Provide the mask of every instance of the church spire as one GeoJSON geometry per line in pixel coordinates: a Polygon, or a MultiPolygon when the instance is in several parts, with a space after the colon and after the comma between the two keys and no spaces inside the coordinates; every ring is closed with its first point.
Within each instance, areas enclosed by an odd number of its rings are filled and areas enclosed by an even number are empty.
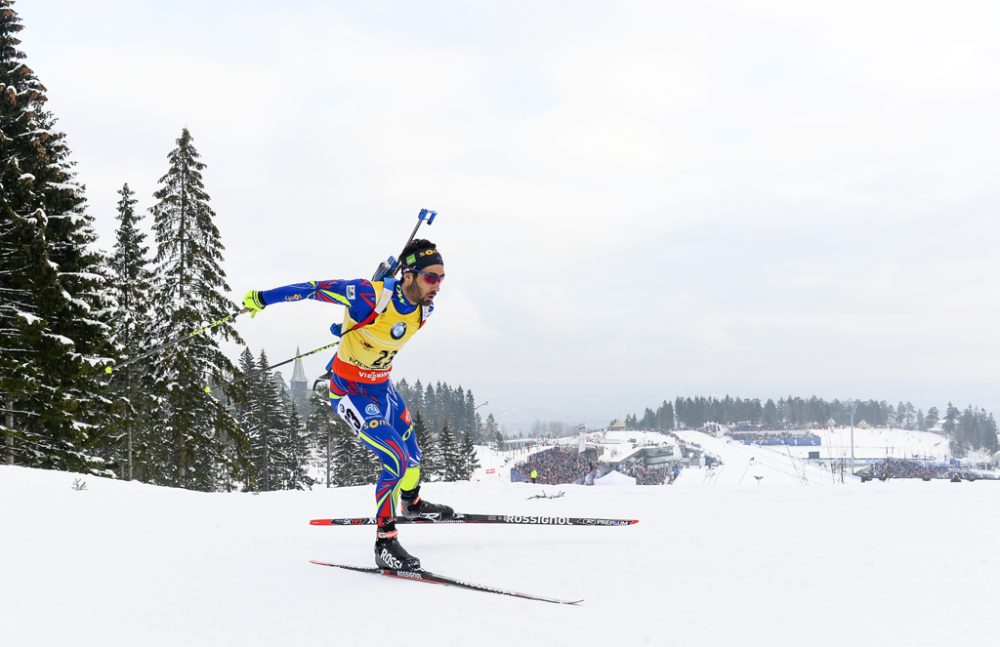
{"type": "MultiPolygon", "coordinates": [[[[293,374],[291,378],[291,384],[300,383],[308,384],[308,380],[305,374],[302,361],[301,359],[296,359],[293,365],[293,374]]],[[[297,357],[300,353],[299,348],[297,346],[296,353],[297,357]]]]}

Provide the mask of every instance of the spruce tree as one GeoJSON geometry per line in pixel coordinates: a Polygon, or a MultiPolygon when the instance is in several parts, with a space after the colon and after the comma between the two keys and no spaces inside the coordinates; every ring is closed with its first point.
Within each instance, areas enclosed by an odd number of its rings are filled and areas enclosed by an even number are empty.
{"type": "Polygon", "coordinates": [[[355,446],[357,442],[353,431],[345,424],[338,424],[332,428],[332,456],[333,470],[332,481],[335,486],[340,487],[359,485],[356,481],[356,475],[357,471],[355,446]]]}
{"type": "Polygon", "coordinates": [[[931,430],[935,428],[939,421],[939,411],[937,407],[931,407],[928,411],[925,420],[925,425],[927,430],[931,430]]]}
{"type": "Polygon", "coordinates": [[[441,471],[442,480],[450,482],[461,480],[462,476],[462,462],[459,453],[459,449],[449,424],[445,422],[442,428],[439,438],[441,465],[441,471]]]}
{"type": "Polygon", "coordinates": [[[976,440],[976,429],[977,417],[973,409],[970,404],[961,414],[955,429],[954,438],[960,442],[963,446],[975,448],[979,446],[976,440]]]}
{"type": "Polygon", "coordinates": [[[424,398],[423,396],[424,407],[422,411],[424,416],[424,421],[428,429],[438,429],[440,426],[438,420],[437,393],[429,381],[424,390],[424,398]]]}
{"type": "Polygon", "coordinates": [[[943,431],[949,435],[954,435],[957,429],[957,424],[962,412],[960,412],[950,401],[946,407],[946,411],[942,426],[943,431]]]}
{"type": "Polygon", "coordinates": [[[334,446],[333,453],[335,466],[334,479],[334,484],[338,486],[347,486],[366,485],[374,483],[379,471],[379,463],[373,452],[369,451],[358,439],[356,433],[345,423],[341,422],[336,428],[333,441],[334,446]]]}
{"type": "Polygon", "coordinates": [[[412,413],[413,429],[422,454],[421,463],[421,472],[423,480],[430,481],[437,479],[441,475],[440,463],[440,453],[437,440],[427,427],[422,413],[418,409],[412,413]]]}
{"type": "MultiPolygon", "coordinates": [[[[255,449],[257,440],[261,434],[263,416],[262,411],[263,405],[261,375],[253,377],[246,377],[239,381],[231,391],[232,401],[232,413],[240,429],[239,437],[244,440],[246,464],[246,474],[243,483],[244,490],[259,491],[258,470],[255,449]]],[[[239,372],[245,376],[257,372],[260,367],[249,348],[244,348],[239,358],[239,372]]]]}
{"type": "MultiPolygon", "coordinates": [[[[144,352],[150,346],[149,331],[151,324],[150,297],[152,274],[149,264],[145,235],[140,229],[141,217],[135,210],[137,200],[126,182],[118,193],[121,197],[117,209],[118,224],[114,249],[108,260],[108,291],[111,304],[112,339],[119,362],[124,362],[144,352]]],[[[156,401],[148,393],[150,373],[155,367],[154,362],[139,362],[128,367],[115,376],[110,390],[115,396],[115,413],[109,425],[114,435],[114,444],[109,447],[109,455],[121,465],[120,476],[129,480],[136,476],[136,464],[142,474],[142,466],[151,459],[149,448],[156,401]]]]}
{"type": "MultiPolygon", "coordinates": [[[[257,468],[258,488],[263,491],[280,490],[290,471],[290,456],[286,453],[290,448],[287,440],[290,430],[286,403],[272,374],[265,371],[256,378],[260,404],[260,423],[257,435],[251,439],[250,446],[257,468]]],[[[258,361],[258,366],[262,368],[270,365],[266,353],[262,349],[258,361]]]]}
{"type": "Polygon", "coordinates": [[[425,411],[424,396],[424,388],[419,379],[415,383],[412,388],[409,389],[410,392],[406,399],[407,404],[411,411],[425,411]]]}
{"type": "Polygon", "coordinates": [[[313,393],[310,398],[309,413],[305,424],[313,450],[322,458],[324,465],[329,466],[323,482],[328,486],[333,485],[333,470],[334,462],[332,454],[333,440],[337,424],[345,424],[337,418],[329,403],[329,398],[313,393]]]}
{"type": "Polygon", "coordinates": [[[993,414],[988,414],[984,422],[984,448],[991,453],[997,452],[1000,447],[1000,437],[998,437],[998,428],[997,423],[993,414]]]}
{"type": "Polygon", "coordinates": [[[476,405],[474,396],[472,390],[468,389],[465,394],[464,410],[466,429],[472,436],[473,442],[479,442],[481,433],[479,416],[476,411],[476,405]]]}
{"type": "MultiPolygon", "coordinates": [[[[223,245],[200,173],[205,167],[193,145],[191,136],[186,127],[168,157],[169,167],[154,195],[158,202],[151,210],[157,248],[153,298],[157,300],[158,316],[152,334],[159,339],[198,329],[238,310],[224,295],[229,291],[221,265],[223,245]]],[[[234,373],[234,367],[219,348],[217,337],[242,343],[231,324],[225,323],[165,350],[158,356],[155,386],[163,411],[160,427],[163,438],[160,455],[161,470],[157,480],[165,484],[204,490],[216,490],[219,465],[226,463],[225,444],[233,442],[240,431],[228,411],[203,390],[204,385],[234,373]]]]}
{"type": "Polygon", "coordinates": [[[39,445],[37,437],[29,439],[29,426],[39,414],[26,408],[27,401],[43,387],[45,380],[39,365],[34,361],[47,322],[39,317],[37,297],[41,292],[39,285],[57,286],[55,270],[48,265],[43,231],[44,219],[21,218],[4,199],[0,222],[0,324],[0,392],[3,417],[0,421],[0,432],[3,436],[3,454],[5,463],[35,464],[44,458],[43,446],[39,445]]]}
{"type": "Polygon", "coordinates": [[[496,443],[496,450],[500,450],[502,446],[502,435],[499,428],[492,413],[490,413],[487,418],[483,435],[484,435],[484,439],[491,443],[496,443]]]}
{"type": "Polygon", "coordinates": [[[98,470],[104,463],[93,453],[101,444],[110,403],[100,389],[100,371],[111,352],[106,315],[101,258],[94,245],[92,218],[86,214],[83,187],[77,183],[64,134],[54,130],[55,117],[45,109],[46,90],[26,63],[17,35],[23,28],[10,0],[0,0],[0,183],[3,187],[0,205],[0,359],[0,401],[4,414],[0,422],[5,460],[26,465],[78,471],[98,470]]]}
{"type": "Polygon", "coordinates": [[[480,467],[473,438],[471,433],[465,432],[463,435],[459,454],[461,461],[461,472],[462,480],[470,480],[476,469],[480,467]]]}
{"type": "Polygon", "coordinates": [[[312,448],[308,431],[293,402],[289,399],[286,403],[286,415],[287,425],[286,430],[282,437],[283,445],[281,449],[287,460],[284,489],[304,490],[310,489],[316,481],[309,473],[309,467],[312,456],[312,448]]]}

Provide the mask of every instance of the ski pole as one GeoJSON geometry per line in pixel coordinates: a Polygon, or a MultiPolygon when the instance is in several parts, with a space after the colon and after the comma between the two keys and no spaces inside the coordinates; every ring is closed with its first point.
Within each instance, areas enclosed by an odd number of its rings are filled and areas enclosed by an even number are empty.
{"type": "MultiPolygon", "coordinates": [[[[122,369],[138,361],[146,358],[156,353],[201,334],[211,329],[235,319],[246,310],[239,310],[201,328],[165,341],[143,353],[126,361],[114,368],[122,369]]],[[[106,366],[105,372],[109,381],[113,372],[113,366],[106,366]]]]}
{"type": "MultiPolygon", "coordinates": [[[[338,345],[340,341],[338,341],[328,344],[267,367],[243,374],[224,382],[219,386],[228,386],[259,375],[285,365],[294,361],[334,347],[338,345]]],[[[205,393],[211,393],[212,389],[207,384],[204,388],[205,393]]]]}

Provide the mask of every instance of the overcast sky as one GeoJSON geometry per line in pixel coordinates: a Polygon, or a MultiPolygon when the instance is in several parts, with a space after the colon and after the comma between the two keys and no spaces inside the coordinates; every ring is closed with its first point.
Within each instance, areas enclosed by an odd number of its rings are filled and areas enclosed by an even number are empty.
{"type": "MultiPolygon", "coordinates": [[[[396,360],[394,376],[465,385],[513,432],[537,418],[598,425],[679,395],[868,397],[942,407],[948,400],[1000,410],[998,314],[1000,162],[999,3],[888,1],[439,2],[20,0],[23,48],[68,139],[104,249],[113,246],[117,191],[127,180],[146,210],[181,128],[188,127],[207,167],[204,177],[222,231],[231,296],[305,280],[368,277],[381,258],[398,252],[422,207],[440,212],[425,234],[440,245],[448,275],[433,319],[396,360]]],[[[237,327],[252,350],[278,360],[330,342],[327,325],[341,319],[341,308],[312,302],[279,305],[237,327]]],[[[320,373],[326,357],[305,364],[311,376],[320,373]]]]}

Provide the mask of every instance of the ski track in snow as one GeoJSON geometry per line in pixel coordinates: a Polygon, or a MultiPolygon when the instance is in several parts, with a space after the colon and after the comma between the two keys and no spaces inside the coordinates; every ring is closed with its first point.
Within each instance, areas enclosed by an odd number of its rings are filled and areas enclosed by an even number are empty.
{"type": "Polygon", "coordinates": [[[640,518],[640,524],[631,527],[401,526],[401,542],[432,571],[476,583],[551,596],[586,600],[576,608],[321,568],[308,562],[309,558],[372,565],[373,529],[309,526],[311,517],[368,515],[373,504],[371,487],[260,494],[203,494],[65,473],[0,466],[0,644],[18,647],[232,645],[243,647],[321,644],[354,645],[392,639],[411,645],[661,645],[694,646],[995,645],[995,611],[1000,559],[1000,515],[994,514],[1000,482],[897,481],[835,484],[828,474],[808,486],[795,477],[787,456],[767,472],[771,454],[719,442],[719,450],[738,458],[755,451],[765,478],[736,481],[748,458],[727,465],[728,478],[707,479],[705,470],[687,469],[674,486],[595,487],[512,484],[499,481],[424,485],[423,495],[466,512],[640,518]],[[529,495],[563,489],[564,498],[528,500],[529,495]],[[77,477],[86,481],[86,490],[73,490],[77,477]]]}

